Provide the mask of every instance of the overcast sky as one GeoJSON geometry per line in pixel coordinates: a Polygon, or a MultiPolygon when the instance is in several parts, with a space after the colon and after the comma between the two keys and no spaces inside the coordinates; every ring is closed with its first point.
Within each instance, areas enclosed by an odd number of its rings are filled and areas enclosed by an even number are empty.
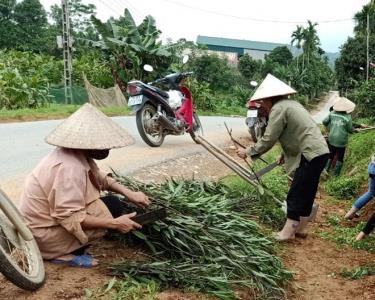
{"type": "MultiPolygon", "coordinates": [[[[82,3],[91,3],[97,6],[97,17],[105,21],[111,16],[117,17],[122,14],[125,8],[129,9],[138,25],[146,15],[151,15],[155,18],[157,26],[163,33],[163,38],[171,38],[175,40],[182,38],[193,41],[200,35],[260,41],[284,43],[290,43],[290,35],[295,29],[297,24],[304,25],[307,19],[320,24],[317,28],[323,50],[330,52],[337,52],[348,36],[352,36],[354,23],[352,19],[355,13],[359,11],[370,0],[228,0],[105,0],[83,0],[82,3]]],[[[40,0],[47,10],[53,4],[60,4],[61,0],[40,0]]]]}

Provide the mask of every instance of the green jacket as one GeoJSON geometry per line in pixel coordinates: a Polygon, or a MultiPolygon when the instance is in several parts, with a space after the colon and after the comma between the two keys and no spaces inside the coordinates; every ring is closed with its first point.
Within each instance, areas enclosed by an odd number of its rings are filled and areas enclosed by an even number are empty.
{"type": "Polygon", "coordinates": [[[351,115],[344,112],[339,112],[333,111],[323,120],[323,124],[329,129],[328,141],[332,146],[339,147],[345,147],[348,142],[348,138],[349,134],[354,132],[354,129],[352,121],[351,115]]]}
{"type": "Polygon", "coordinates": [[[301,154],[309,161],[316,157],[329,153],[327,144],[317,125],[308,112],[300,103],[292,100],[283,99],[274,104],[270,112],[268,125],[262,139],[257,142],[255,146],[247,149],[247,154],[251,157],[256,158],[271,149],[276,142],[279,141],[284,153],[286,171],[289,173],[294,171],[300,164],[301,154]]]}

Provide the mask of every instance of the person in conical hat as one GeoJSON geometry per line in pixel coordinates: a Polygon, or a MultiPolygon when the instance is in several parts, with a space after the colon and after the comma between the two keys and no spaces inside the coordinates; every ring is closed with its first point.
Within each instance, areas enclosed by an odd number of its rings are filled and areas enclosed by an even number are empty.
{"type": "Polygon", "coordinates": [[[323,125],[329,130],[328,139],[328,144],[330,151],[330,156],[326,166],[326,172],[330,171],[331,168],[336,157],[334,169],[334,173],[336,176],[340,175],[343,165],[344,157],[349,135],[350,134],[356,131],[354,127],[350,113],[354,111],[356,105],[351,101],[344,97],[338,97],[335,102],[333,106],[333,110],[329,114],[323,121],[323,125]]]}
{"type": "Polygon", "coordinates": [[[101,160],[108,156],[110,149],[129,146],[134,143],[134,139],[122,128],[96,108],[90,104],[85,104],[62,123],[45,138],[46,142],[57,147],[51,153],[41,160],[26,180],[21,199],[20,209],[37,242],[44,259],[57,263],[65,263],[72,266],[91,267],[99,263],[93,257],[84,253],[84,249],[93,240],[103,236],[109,228],[125,233],[142,227],[132,220],[136,213],[123,214],[124,205],[117,196],[111,196],[101,197],[100,192],[105,190],[114,192],[124,196],[136,205],[145,208],[151,203],[148,198],[143,192],[134,192],[117,182],[110,174],[99,169],[94,160],[101,160]]]}
{"type": "Polygon", "coordinates": [[[270,150],[278,140],[281,145],[283,153],[279,160],[280,165],[285,162],[285,168],[288,173],[295,173],[286,199],[287,205],[287,220],[282,230],[275,236],[277,240],[284,241],[290,240],[296,237],[306,237],[307,232],[306,228],[309,220],[318,186],[320,175],[328,159],[329,151],[325,140],[319,128],[308,112],[301,104],[296,101],[288,99],[288,96],[297,93],[294,89],[269,73],[255,92],[250,101],[257,101],[268,114],[269,120],[267,127],[263,136],[255,145],[246,149],[240,148],[236,151],[239,157],[244,158],[255,159],[270,150]]]}

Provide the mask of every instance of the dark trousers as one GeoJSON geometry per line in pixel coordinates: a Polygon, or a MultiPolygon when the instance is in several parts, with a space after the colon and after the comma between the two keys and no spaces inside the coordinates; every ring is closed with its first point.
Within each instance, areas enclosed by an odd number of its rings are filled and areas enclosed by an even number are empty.
{"type": "Polygon", "coordinates": [[[333,162],[334,157],[337,155],[337,161],[342,162],[343,162],[345,153],[346,147],[338,147],[331,145],[328,142],[328,146],[330,151],[329,160],[330,158],[333,162]]]}
{"type": "Polygon", "coordinates": [[[123,202],[116,196],[112,195],[108,195],[100,198],[107,207],[111,214],[112,214],[113,218],[117,218],[124,214],[125,206],[124,202],[123,202]]]}
{"type": "Polygon", "coordinates": [[[302,155],[300,165],[296,170],[286,199],[287,205],[287,217],[293,220],[300,221],[300,217],[307,217],[311,214],[312,208],[317,190],[320,176],[326,164],[330,154],[324,154],[313,159],[309,162],[302,155]]]}
{"type": "MultiPolygon", "coordinates": [[[[128,213],[126,205],[121,201],[119,197],[112,195],[107,195],[109,196],[104,196],[100,198],[107,207],[111,214],[112,214],[113,218],[115,218],[119,217],[125,213],[128,213]]],[[[88,244],[76,250],[75,250],[70,254],[77,255],[81,255],[85,254],[86,249],[89,248],[90,244],[88,244]]]]}
{"type": "Polygon", "coordinates": [[[363,230],[362,231],[367,235],[371,233],[375,226],[375,213],[373,213],[373,214],[368,221],[365,226],[363,230]]]}

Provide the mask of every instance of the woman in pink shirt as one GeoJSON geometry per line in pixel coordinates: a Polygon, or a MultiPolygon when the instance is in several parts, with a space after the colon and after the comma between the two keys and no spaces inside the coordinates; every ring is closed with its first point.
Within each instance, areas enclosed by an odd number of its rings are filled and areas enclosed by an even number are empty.
{"type": "Polygon", "coordinates": [[[127,214],[123,215],[111,207],[121,207],[120,199],[114,197],[106,198],[104,203],[100,197],[101,191],[112,191],[125,196],[128,200],[141,207],[147,207],[150,203],[148,197],[141,192],[133,192],[114,180],[109,173],[99,170],[94,160],[99,160],[107,157],[110,149],[124,147],[134,143],[133,138],[121,127],[90,104],[85,104],[47,136],[46,142],[57,147],[41,161],[27,178],[22,195],[20,209],[37,242],[43,257],[56,263],[66,263],[73,266],[92,267],[98,262],[89,255],[84,254],[83,250],[93,240],[103,236],[107,229],[113,229],[125,233],[142,227],[131,219],[136,213],[127,214]]]}

